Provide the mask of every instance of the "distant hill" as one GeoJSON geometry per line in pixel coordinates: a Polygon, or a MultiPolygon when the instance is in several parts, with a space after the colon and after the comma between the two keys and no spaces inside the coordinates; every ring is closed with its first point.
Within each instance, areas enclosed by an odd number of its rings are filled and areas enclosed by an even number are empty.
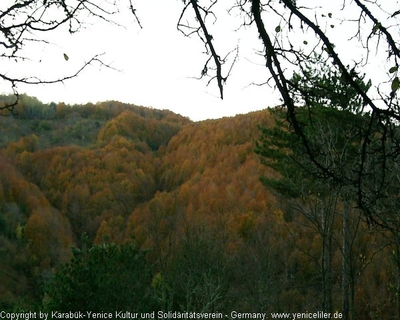
{"type": "MultiPolygon", "coordinates": [[[[321,238],[303,217],[295,217],[288,221],[280,201],[260,183],[260,175],[275,177],[276,173],[262,165],[254,152],[255,142],[261,136],[257,125],[272,126],[273,120],[269,110],[260,111],[234,117],[195,122],[169,111],[152,109],[113,101],[85,105],[43,104],[34,98],[23,95],[16,109],[18,115],[0,116],[0,256],[0,309],[8,309],[40,303],[42,286],[48,281],[56,268],[71,259],[71,246],[82,247],[81,236],[87,233],[91,245],[106,242],[122,243],[132,238],[142,248],[148,250],[148,258],[160,274],[168,273],[169,268],[177,268],[177,276],[200,266],[212,266],[217,261],[229,279],[228,294],[230,303],[245,310],[274,310],[289,311],[319,310],[319,251],[321,238]]],[[[390,261],[386,259],[378,263],[370,262],[369,275],[391,284],[390,275],[393,270],[390,261]],[[380,274],[382,264],[389,272],[380,274]]],[[[369,295],[380,285],[374,283],[364,284],[357,282],[359,293],[357,303],[376,310],[369,295]]],[[[335,274],[334,307],[340,308],[340,274],[335,274]]],[[[341,269],[340,247],[332,252],[332,263],[336,271],[341,269]]],[[[365,232],[360,235],[359,250],[365,253],[362,244],[372,236],[365,232]]],[[[7,102],[10,97],[1,96],[0,104],[7,102]]],[[[377,245],[382,239],[373,239],[377,245]]]]}
{"type": "MultiPolygon", "coordinates": [[[[118,132],[109,132],[113,129],[116,130],[116,126],[122,130],[119,134],[133,137],[135,133],[142,135],[144,131],[157,130],[154,137],[147,137],[147,141],[153,149],[158,147],[158,144],[166,144],[171,136],[175,134],[181,126],[190,122],[190,120],[166,110],[160,110],[112,101],[94,104],[78,105],[71,106],[60,103],[43,104],[36,99],[25,95],[21,95],[18,103],[14,108],[14,116],[6,109],[1,112],[4,116],[0,117],[1,132],[0,141],[0,147],[5,148],[9,142],[16,142],[23,137],[34,135],[38,137],[38,144],[34,147],[41,149],[57,146],[70,145],[86,146],[96,143],[100,129],[103,129],[100,139],[106,139],[108,134],[113,136],[118,132]],[[163,139],[159,138],[162,133],[163,139]],[[107,122],[107,127],[103,127],[107,122]]],[[[0,107],[12,102],[12,98],[8,96],[0,96],[0,107]]]]}
{"type": "MultiPolygon", "coordinates": [[[[5,258],[0,261],[1,274],[8,279],[0,279],[0,299],[15,301],[22,291],[37,294],[29,289],[34,269],[40,273],[70,259],[70,245],[80,245],[81,233],[87,233],[92,241],[97,240],[96,235],[102,222],[113,220],[120,221],[120,227],[125,231],[127,218],[137,206],[150,200],[161,187],[160,172],[161,155],[172,137],[192,121],[171,112],[115,102],[69,106],[62,103],[46,105],[34,98],[22,95],[13,115],[4,112],[0,119],[0,242],[5,258]]],[[[1,96],[0,104],[10,101],[11,97],[1,96]]],[[[124,235],[120,235],[118,240],[123,241],[124,235]]]]}

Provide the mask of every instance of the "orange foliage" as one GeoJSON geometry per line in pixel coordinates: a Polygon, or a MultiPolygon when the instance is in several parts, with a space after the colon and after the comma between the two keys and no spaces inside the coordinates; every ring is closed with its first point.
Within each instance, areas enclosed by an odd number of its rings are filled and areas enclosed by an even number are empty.
{"type": "MultiPolygon", "coordinates": [[[[253,151],[255,142],[261,135],[256,125],[272,126],[272,118],[268,110],[216,120],[195,123],[166,111],[147,109],[115,102],[107,102],[71,107],[60,103],[56,108],[56,117],[62,119],[77,115],[104,120],[97,136],[97,140],[87,147],[65,146],[38,148],[38,137],[33,135],[11,142],[0,154],[8,159],[0,159],[0,202],[20,204],[26,216],[25,234],[31,259],[40,268],[50,268],[69,257],[69,246],[73,243],[78,244],[83,232],[95,243],[128,241],[133,235],[138,245],[150,250],[149,258],[165,267],[190,230],[203,230],[222,245],[231,258],[239,260],[238,270],[251,270],[256,285],[263,284],[264,268],[271,268],[275,283],[279,283],[281,292],[279,299],[287,299],[291,306],[315,307],[308,304],[312,298],[304,294],[299,284],[315,281],[321,259],[322,238],[305,218],[294,213],[291,221],[273,195],[263,187],[259,179],[260,175],[276,177],[276,173],[262,165],[253,151]]],[[[364,304],[373,312],[379,307],[372,303],[372,293],[382,283],[389,282],[393,287],[395,275],[393,265],[387,257],[390,253],[381,251],[381,263],[392,272],[382,272],[378,262],[367,267],[360,257],[354,260],[354,267],[368,275],[370,280],[364,284],[357,280],[356,288],[358,293],[357,308],[364,304]]],[[[367,231],[361,230],[354,241],[353,253],[368,260],[373,258],[369,248],[384,247],[384,237],[373,238],[367,231]]],[[[341,269],[341,253],[338,246],[332,254],[332,265],[336,271],[341,269]]],[[[340,242],[340,220],[333,224],[336,245],[340,242]]],[[[340,287],[340,271],[334,274],[336,285],[340,287]]],[[[387,288],[380,288],[378,294],[388,296],[387,288]]],[[[335,307],[341,302],[337,299],[335,307]]]]}
{"type": "MultiPolygon", "coordinates": [[[[258,135],[256,127],[250,128],[249,136],[243,139],[242,132],[249,130],[242,127],[242,122],[235,117],[219,120],[196,123],[187,126],[171,140],[165,152],[161,170],[162,174],[161,178],[166,192],[156,194],[152,201],[134,210],[129,221],[129,233],[133,232],[140,241],[148,247],[158,247],[163,252],[168,253],[167,247],[178,240],[186,228],[192,228],[203,225],[224,237],[228,237],[231,241],[240,241],[247,234],[251,233],[252,225],[250,218],[254,220],[275,204],[275,200],[264,188],[260,183],[259,178],[262,168],[258,159],[253,152],[253,144],[250,140],[252,135],[255,139],[258,135]],[[238,224],[232,223],[232,219],[243,222],[238,224]]],[[[238,118],[252,117],[255,124],[262,119],[268,119],[268,113],[260,112],[238,118]]]]}
{"type": "Polygon", "coordinates": [[[42,207],[34,210],[25,227],[25,237],[28,241],[31,256],[34,262],[36,262],[40,269],[44,269],[52,267],[59,263],[67,261],[70,257],[70,248],[72,241],[72,236],[68,221],[56,210],[50,207],[42,207]]]}
{"type": "Polygon", "coordinates": [[[104,242],[108,242],[121,243],[123,242],[125,236],[125,232],[126,222],[122,215],[117,215],[112,213],[112,216],[107,220],[103,220],[100,225],[97,231],[94,243],[99,244],[104,242]]]}

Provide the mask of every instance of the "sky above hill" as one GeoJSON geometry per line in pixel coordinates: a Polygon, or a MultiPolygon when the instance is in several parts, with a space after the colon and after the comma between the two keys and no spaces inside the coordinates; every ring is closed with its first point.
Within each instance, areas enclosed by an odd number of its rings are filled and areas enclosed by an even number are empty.
{"type": "MultiPolygon", "coordinates": [[[[208,79],[198,80],[207,58],[204,45],[196,36],[186,37],[176,29],[183,5],[181,1],[155,0],[151,2],[145,1],[136,1],[137,12],[143,29],[138,26],[131,14],[121,4],[122,16],[116,16],[115,20],[124,26],[118,26],[96,21],[93,25],[88,25],[78,33],[70,35],[64,30],[46,34],[46,39],[50,36],[50,44],[41,49],[35,48],[28,54],[32,61],[27,61],[16,66],[10,64],[10,72],[15,72],[15,68],[20,68],[20,74],[24,76],[28,73],[46,79],[52,79],[76,71],[93,56],[104,52],[101,58],[103,62],[111,65],[114,69],[110,69],[95,63],[82,72],[78,77],[60,84],[27,86],[18,86],[19,91],[36,97],[45,103],[52,102],[81,103],[114,100],[162,109],[168,109],[195,120],[228,116],[266,108],[279,102],[270,98],[271,90],[266,87],[251,86],[251,82],[257,80],[257,73],[261,83],[266,80],[266,70],[258,65],[263,63],[263,58],[254,52],[263,49],[258,42],[256,33],[243,30],[234,32],[241,22],[232,16],[232,21],[224,20],[224,24],[231,23],[229,30],[233,31],[230,37],[220,34],[216,44],[221,55],[225,55],[236,47],[240,41],[240,55],[239,60],[232,70],[232,76],[228,79],[224,100],[220,100],[217,86],[214,80],[207,86],[208,79]],[[69,56],[68,62],[64,58],[64,52],[69,56]]],[[[7,94],[11,89],[9,84],[0,83],[0,91],[7,94]]]]}
{"type": "MultiPolygon", "coordinates": [[[[142,30],[122,4],[120,9],[125,13],[115,16],[115,20],[124,26],[119,26],[97,21],[90,24],[92,20],[78,33],[69,36],[65,29],[46,35],[49,44],[41,48],[36,46],[28,56],[33,60],[15,65],[10,63],[8,72],[16,74],[39,76],[44,79],[53,79],[76,71],[94,55],[104,53],[101,57],[102,61],[110,65],[113,69],[94,63],[83,71],[78,77],[60,84],[27,86],[19,86],[19,91],[36,97],[43,102],[63,102],[71,104],[113,100],[161,109],[168,109],[194,120],[200,120],[234,115],[275,106],[280,103],[279,94],[269,85],[255,85],[266,82],[269,78],[262,55],[262,47],[257,37],[255,27],[238,29],[243,20],[236,13],[226,14],[226,2],[221,1],[221,8],[214,8],[224,15],[213,24],[209,24],[217,49],[222,57],[239,46],[237,59],[225,87],[224,100],[220,100],[217,84],[213,80],[207,85],[209,78],[198,80],[207,58],[204,45],[195,34],[188,38],[176,28],[183,6],[182,1],[178,0],[133,1],[143,28],[142,30]],[[68,56],[68,60],[64,59],[64,54],[68,56]]],[[[9,84],[0,83],[0,92],[10,93],[9,84]]],[[[230,54],[230,62],[235,58],[236,50],[230,54]]],[[[192,19],[191,10],[183,21],[192,19]]],[[[224,70],[229,69],[229,63],[224,70]]]]}

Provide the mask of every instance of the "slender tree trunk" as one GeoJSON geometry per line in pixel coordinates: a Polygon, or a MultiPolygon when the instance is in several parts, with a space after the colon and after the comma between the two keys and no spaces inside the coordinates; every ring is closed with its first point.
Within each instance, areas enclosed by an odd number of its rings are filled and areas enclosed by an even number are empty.
{"type": "Polygon", "coordinates": [[[321,265],[322,291],[322,296],[323,300],[322,303],[323,309],[326,313],[326,297],[327,295],[326,290],[326,273],[325,264],[326,266],[325,257],[325,248],[324,239],[322,239],[323,243],[322,250],[322,260],[321,265]]]}
{"type": "Polygon", "coordinates": [[[332,281],[332,235],[330,231],[328,233],[327,243],[326,256],[326,287],[327,285],[326,292],[326,312],[331,313],[332,313],[332,286],[333,288],[332,281]]]}
{"type": "Polygon", "coordinates": [[[322,252],[322,261],[321,265],[322,269],[322,280],[323,302],[323,308],[325,312],[330,313],[332,312],[332,249],[331,244],[332,240],[331,227],[327,218],[328,217],[323,217],[322,225],[324,229],[321,234],[323,243],[322,252]]]}
{"type": "Polygon", "coordinates": [[[350,289],[349,309],[349,313],[350,313],[349,319],[354,320],[355,318],[354,297],[355,299],[355,279],[353,271],[352,273],[351,271],[350,289]]]}
{"type": "Polygon", "coordinates": [[[395,291],[396,299],[396,309],[397,319],[400,319],[400,250],[399,235],[397,232],[394,234],[395,242],[395,258],[394,256],[396,267],[397,274],[396,293],[395,291]]]}
{"type": "Polygon", "coordinates": [[[344,204],[343,217],[343,249],[342,272],[342,304],[343,320],[349,320],[350,289],[350,243],[349,238],[350,234],[349,225],[349,213],[346,201],[344,204]]]}
{"type": "Polygon", "coordinates": [[[396,304],[397,314],[397,318],[400,319],[400,263],[398,260],[397,263],[397,278],[396,295],[396,304]]]}

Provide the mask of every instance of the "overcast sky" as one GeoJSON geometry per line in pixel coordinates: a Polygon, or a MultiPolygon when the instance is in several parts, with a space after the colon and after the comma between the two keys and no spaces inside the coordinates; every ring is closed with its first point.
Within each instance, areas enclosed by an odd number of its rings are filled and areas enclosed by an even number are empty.
{"type": "MultiPolygon", "coordinates": [[[[220,100],[217,84],[213,81],[207,86],[207,79],[199,80],[194,78],[199,76],[207,58],[203,53],[205,45],[195,36],[188,38],[177,30],[177,24],[182,8],[182,0],[168,0],[138,1],[134,4],[144,29],[139,28],[130,14],[115,19],[122,22],[125,27],[115,26],[104,23],[89,25],[78,33],[70,36],[64,29],[53,33],[50,39],[51,43],[38,51],[34,51],[33,61],[25,63],[20,71],[14,64],[9,66],[10,72],[26,75],[28,69],[31,75],[39,75],[43,78],[50,79],[74,72],[86,61],[96,54],[105,52],[102,58],[105,63],[111,64],[116,70],[101,67],[97,64],[88,67],[79,77],[60,84],[19,87],[19,91],[27,93],[46,103],[53,102],[82,103],[114,100],[162,109],[168,109],[194,120],[223,117],[262,109],[279,104],[279,94],[267,85],[261,86],[251,85],[252,82],[261,83],[269,79],[263,58],[259,53],[262,47],[253,28],[234,31],[239,27],[241,19],[234,15],[230,16],[224,12],[224,17],[209,27],[221,57],[239,45],[239,58],[225,87],[224,100],[220,100]],[[69,56],[68,62],[64,58],[64,52],[69,56]]],[[[4,93],[10,93],[10,87],[2,83],[0,89],[4,93]]],[[[224,1],[219,1],[224,6],[224,1]]]]}
{"type": "MultiPolygon", "coordinates": [[[[270,97],[271,91],[268,87],[259,87],[249,85],[258,78],[261,82],[267,79],[266,69],[257,65],[263,63],[263,59],[254,52],[262,48],[257,39],[257,33],[243,30],[231,33],[231,38],[226,34],[218,39],[216,35],[216,47],[223,56],[236,47],[240,38],[240,61],[235,66],[225,88],[225,100],[220,100],[216,82],[212,82],[207,86],[208,79],[197,80],[207,58],[204,53],[204,45],[196,36],[186,37],[177,30],[177,22],[183,6],[181,0],[154,0],[150,1],[137,1],[136,7],[143,29],[138,26],[131,15],[127,14],[126,19],[116,18],[124,24],[125,28],[104,23],[97,23],[71,36],[64,29],[51,34],[51,44],[36,52],[31,63],[24,63],[20,75],[26,75],[28,69],[31,75],[39,75],[43,78],[50,79],[67,74],[79,69],[82,64],[96,54],[105,52],[101,59],[106,63],[110,63],[116,70],[108,69],[97,64],[88,67],[79,77],[60,84],[31,86],[20,86],[18,91],[27,93],[46,103],[51,102],[81,103],[114,100],[162,109],[168,109],[195,120],[235,115],[265,108],[278,103],[278,99],[270,97]],[[63,53],[68,54],[69,60],[65,61],[63,53]]],[[[232,18],[234,22],[229,29],[233,31],[239,26],[240,20],[232,18]]],[[[1,84],[0,90],[7,93],[11,91],[8,84],[1,84]]],[[[233,21],[224,19],[224,28],[233,21]]],[[[15,66],[10,64],[10,72],[15,73],[15,66]]]]}

